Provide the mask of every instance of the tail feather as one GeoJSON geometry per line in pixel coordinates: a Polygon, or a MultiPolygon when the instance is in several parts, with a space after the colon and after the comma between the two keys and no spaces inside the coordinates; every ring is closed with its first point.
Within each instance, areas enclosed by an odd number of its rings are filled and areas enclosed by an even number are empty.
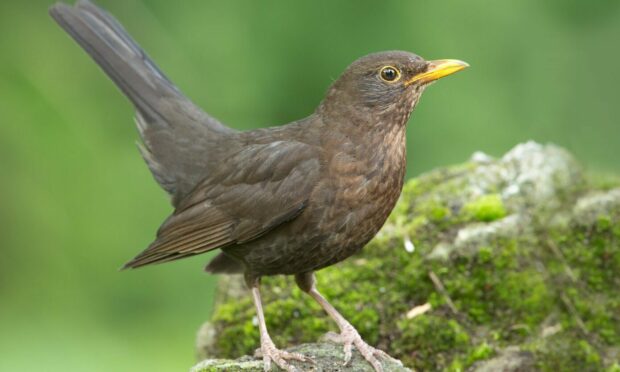
{"type": "Polygon", "coordinates": [[[125,30],[119,22],[106,12],[87,0],[79,0],[74,7],[60,2],[50,8],[50,14],[64,30],[72,36],[76,41],[94,60],[132,102],[136,108],[139,133],[145,145],[142,149],[142,153],[155,178],[165,190],[174,196],[174,205],[195,186],[207,173],[211,150],[221,137],[235,132],[204,112],[183,95],[125,30]],[[201,161],[198,165],[196,159],[201,161]]]}
{"type": "Polygon", "coordinates": [[[60,3],[50,8],[50,14],[82,47],[100,66],[134,104],[138,110],[150,117],[157,116],[157,102],[161,96],[174,96],[180,94],[178,90],[145,53],[131,38],[119,23],[107,13],[90,2],[81,0],[73,7],[60,3]]]}

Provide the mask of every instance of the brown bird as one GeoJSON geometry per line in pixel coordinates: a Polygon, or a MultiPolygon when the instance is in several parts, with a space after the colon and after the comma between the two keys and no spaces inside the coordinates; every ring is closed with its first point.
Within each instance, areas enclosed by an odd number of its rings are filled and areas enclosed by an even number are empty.
{"type": "Polygon", "coordinates": [[[370,54],[352,63],[328,90],[325,98],[310,116],[283,126],[240,132],[227,127],[200,109],[179,91],[113,17],[89,1],[81,0],[74,6],[59,3],[50,8],[50,14],[92,57],[135,106],[137,126],[143,143],[140,150],[156,181],[171,195],[174,212],[158,229],[156,241],[123,267],[134,268],[192,256],[217,249],[222,250],[205,268],[210,273],[243,273],[255,303],[260,331],[260,346],[266,371],[273,362],[285,370],[295,370],[287,360],[307,360],[305,356],[277,349],[267,332],[259,291],[260,277],[268,275],[294,275],[298,286],[316,300],[341,329],[340,340],[344,345],[346,364],[350,359],[353,345],[378,372],[382,352],[366,344],[355,329],[315,288],[314,271],[339,262],[359,251],[381,228],[399,197],[405,174],[405,127],[411,113],[429,83],[467,67],[466,63],[456,60],[427,61],[412,53],[397,51],[370,54]]]}

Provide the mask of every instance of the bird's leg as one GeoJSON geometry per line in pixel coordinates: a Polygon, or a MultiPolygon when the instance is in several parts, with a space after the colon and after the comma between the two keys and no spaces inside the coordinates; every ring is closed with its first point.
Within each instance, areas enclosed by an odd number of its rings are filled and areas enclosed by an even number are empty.
{"type": "Polygon", "coordinates": [[[339,335],[335,335],[328,337],[333,341],[344,344],[344,349],[345,357],[344,366],[350,362],[352,355],[352,346],[355,346],[362,355],[373,367],[377,371],[384,371],[376,357],[387,357],[386,353],[367,344],[361,337],[358,332],[319,292],[316,288],[315,282],[314,273],[310,272],[309,273],[297,274],[295,277],[296,282],[301,289],[315,299],[326,312],[337,324],[341,332],[339,335]]]}
{"type": "Polygon", "coordinates": [[[264,363],[264,370],[268,372],[271,368],[271,363],[272,361],[282,369],[290,372],[298,370],[295,367],[286,362],[286,360],[294,360],[305,361],[307,360],[302,354],[289,352],[277,349],[268,333],[264,316],[259,288],[259,279],[257,278],[250,281],[248,279],[257,313],[260,336],[260,341],[261,345],[260,350],[264,363]]]}

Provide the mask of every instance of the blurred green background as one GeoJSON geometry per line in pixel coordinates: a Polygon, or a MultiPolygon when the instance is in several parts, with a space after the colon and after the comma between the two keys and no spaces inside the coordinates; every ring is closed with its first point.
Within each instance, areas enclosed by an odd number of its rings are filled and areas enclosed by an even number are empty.
{"type": "MultiPolygon", "coordinates": [[[[620,2],[568,0],[471,1],[232,1],[100,0],[100,4],[115,14],[182,90],[214,116],[236,128],[247,129],[289,122],[311,113],[332,80],[354,59],[371,52],[393,49],[411,50],[427,58],[460,58],[472,64],[469,70],[441,81],[426,92],[408,127],[409,177],[438,166],[464,161],[475,149],[499,156],[521,140],[553,141],[571,150],[591,171],[620,172],[620,72],[620,2]]],[[[132,108],[102,72],[47,15],[48,0],[0,2],[0,246],[0,371],[85,371],[186,370],[193,362],[194,333],[210,312],[215,279],[201,272],[207,256],[131,272],[117,272],[119,266],[149,244],[159,224],[171,210],[165,193],[158,188],[136,150],[132,108]]]]}

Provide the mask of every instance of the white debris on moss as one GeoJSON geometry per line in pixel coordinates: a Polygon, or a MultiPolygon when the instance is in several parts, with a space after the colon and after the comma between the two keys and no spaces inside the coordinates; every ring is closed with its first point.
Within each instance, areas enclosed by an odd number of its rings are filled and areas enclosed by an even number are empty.
{"type": "Polygon", "coordinates": [[[425,313],[431,310],[432,308],[431,304],[429,303],[425,303],[425,304],[413,307],[412,309],[407,312],[406,317],[408,319],[412,319],[425,313]]]}
{"type": "Polygon", "coordinates": [[[415,251],[415,247],[409,236],[405,236],[404,239],[404,246],[405,250],[409,253],[413,253],[415,251]]]}

